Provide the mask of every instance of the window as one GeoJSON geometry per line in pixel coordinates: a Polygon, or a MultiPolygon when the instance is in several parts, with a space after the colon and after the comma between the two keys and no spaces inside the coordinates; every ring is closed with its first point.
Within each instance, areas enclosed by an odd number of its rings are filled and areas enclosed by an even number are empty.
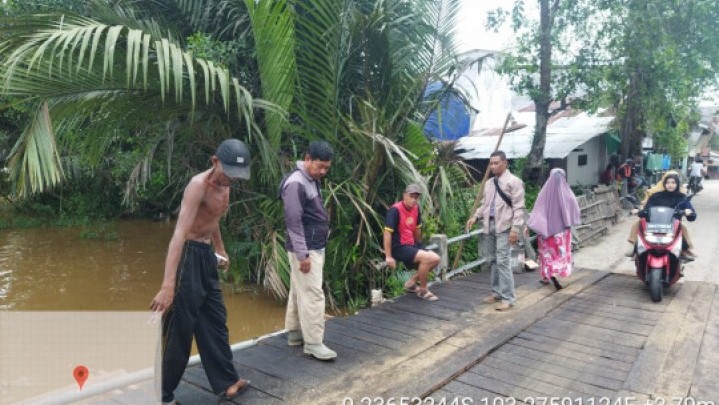
{"type": "Polygon", "coordinates": [[[583,155],[578,155],[578,166],[586,166],[587,164],[588,159],[588,155],[586,154],[581,154],[583,155]]]}

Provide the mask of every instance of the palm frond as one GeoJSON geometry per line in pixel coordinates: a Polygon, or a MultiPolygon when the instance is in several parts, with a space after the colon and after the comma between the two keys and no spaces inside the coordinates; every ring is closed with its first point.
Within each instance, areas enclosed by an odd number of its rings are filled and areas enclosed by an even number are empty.
{"type": "Polygon", "coordinates": [[[231,77],[227,69],[195,57],[168,38],[153,38],[151,34],[123,26],[112,26],[88,18],[69,16],[64,18],[49,20],[38,17],[31,17],[20,27],[15,23],[10,29],[11,39],[0,45],[0,53],[8,54],[0,74],[3,84],[3,93],[10,95],[26,95],[33,94],[42,97],[53,96],[51,85],[43,93],[41,86],[35,86],[32,93],[27,88],[28,81],[44,76],[46,84],[64,82],[69,78],[91,76],[96,80],[96,72],[101,69],[100,84],[117,84],[116,70],[121,70],[125,75],[124,89],[129,90],[157,91],[164,102],[168,95],[173,94],[176,102],[184,101],[184,88],[189,88],[192,108],[197,108],[195,101],[198,88],[204,83],[205,105],[211,104],[210,94],[219,96],[225,110],[229,115],[231,103],[237,107],[238,119],[251,121],[253,117],[251,98],[248,91],[235,79],[231,77]],[[124,64],[115,63],[115,56],[122,53],[126,56],[124,64]],[[94,65],[97,57],[102,58],[102,67],[94,65]],[[142,84],[138,80],[138,73],[141,69],[143,73],[142,84]],[[55,59],[62,61],[57,69],[53,67],[55,59]],[[68,63],[62,64],[66,57],[68,63]],[[196,75],[202,76],[197,81],[196,75]],[[82,64],[87,59],[87,65],[82,64]]]}
{"type": "Polygon", "coordinates": [[[61,182],[63,176],[62,167],[55,143],[51,119],[47,102],[42,102],[38,108],[31,123],[21,136],[10,154],[9,166],[11,170],[11,178],[17,194],[23,197],[37,192],[41,190],[52,188],[61,182]]]}
{"type": "Polygon", "coordinates": [[[272,236],[266,246],[262,261],[265,265],[265,274],[264,285],[276,298],[282,300],[286,299],[288,295],[288,291],[290,272],[289,262],[283,241],[276,232],[272,236]]]}
{"type": "MultiPolygon", "coordinates": [[[[255,43],[263,99],[273,103],[286,112],[290,109],[293,100],[296,77],[294,23],[293,13],[285,0],[267,1],[258,3],[253,0],[245,0],[246,5],[249,12],[255,43]]],[[[280,148],[283,134],[288,125],[287,116],[276,111],[268,111],[265,117],[266,130],[265,135],[266,143],[260,143],[260,152],[265,170],[261,171],[260,175],[264,177],[263,182],[273,184],[279,181],[280,169],[279,157],[277,152],[280,148]]]]}
{"type": "Polygon", "coordinates": [[[292,5],[297,15],[295,32],[297,43],[297,62],[298,80],[296,112],[302,121],[299,130],[301,134],[310,139],[321,137],[335,144],[340,131],[341,115],[340,97],[342,81],[345,71],[345,64],[349,54],[348,23],[350,2],[346,0],[293,0],[292,5]]]}

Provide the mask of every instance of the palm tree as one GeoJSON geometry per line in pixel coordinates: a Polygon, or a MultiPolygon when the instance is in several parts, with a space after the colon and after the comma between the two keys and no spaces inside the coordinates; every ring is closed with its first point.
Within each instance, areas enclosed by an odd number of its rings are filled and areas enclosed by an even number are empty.
{"type": "Polygon", "coordinates": [[[111,151],[120,133],[143,133],[143,148],[149,152],[161,141],[176,145],[183,140],[171,138],[178,133],[170,130],[157,130],[174,121],[201,116],[204,123],[211,124],[209,141],[217,138],[216,132],[229,133],[241,127],[247,139],[260,134],[254,119],[254,109],[270,105],[254,98],[244,85],[225,68],[209,60],[194,57],[173,34],[162,36],[163,31],[158,22],[146,16],[148,10],[140,10],[121,5],[109,6],[102,2],[95,3],[90,17],[74,15],[20,17],[4,21],[4,42],[0,48],[4,60],[0,73],[3,84],[3,94],[32,100],[37,107],[33,120],[14,147],[10,164],[18,192],[27,195],[59,184],[63,173],[55,137],[81,130],[84,136],[76,138],[90,161],[96,161],[111,151]]]}
{"type": "MultiPolygon", "coordinates": [[[[258,276],[281,298],[288,284],[287,258],[283,248],[282,204],[276,197],[278,181],[311,139],[324,138],[334,145],[338,154],[325,186],[326,204],[331,214],[333,235],[327,250],[327,284],[340,303],[366,294],[368,261],[380,256],[379,243],[383,213],[408,181],[421,181],[430,192],[423,206],[427,214],[441,215],[448,205],[435,205],[434,200],[446,202],[456,186],[469,180],[463,167],[453,162],[446,166],[442,157],[422,133],[422,122],[434,104],[422,101],[425,85],[449,73],[454,62],[453,31],[459,0],[159,0],[143,2],[119,1],[94,3],[85,15],[48,15],[4,20],[6,41],[1,45],[3,94],[26,97],[37,104],[37,113],[13,151],[13,175],[20,193],[39,192],[61,181],[63,154],[57,143],[72,133],[72,150],[97,161],[118,148],[130,133],[139,159],[129,185],[137,185],[147,178],[148,163],[164,152],[168,162],[206,153],[220,138],[240,135],[255,151],[252,182],[235,205],[225,226],[255,243],[235,245],[244,253],[237,263],[257,269],[258,276]],[[226,67],[192,54],[184,39],[199,32],[221,42],[243,44],[226,67]]],[[[181,184],[181,174],[167,179],[181,184]]]]}

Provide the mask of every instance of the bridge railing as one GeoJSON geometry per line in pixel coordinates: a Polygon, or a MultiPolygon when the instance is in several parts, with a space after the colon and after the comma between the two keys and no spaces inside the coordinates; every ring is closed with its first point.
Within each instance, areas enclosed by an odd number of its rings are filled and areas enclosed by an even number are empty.
{"type": "MultiPolygon", "coordinates": [[[[425,249],[430,250],[436,253],[440,256],[440,261],[434,272],[442,282],[446,281],[457,274],[464,273],[487,262],[487,258],[480,258],[465,264],[455,269],[450,269],[450,262],[449,251],[450,245],[478,236],[483,232],[481,228],[449,238],[444,234],[433,234],[430,238],[429,244],[425,246],[425,249]]],[[[375,260],[374,265],[375,269],[382,270],[386,268],[386,262],[382,260],[375,260]]]]}
{"type": "Polygon", "coordinates": [[[432,250],[440,256],[440,262],[435,271],[441,281],[446,281],[455,275],[465,273],[487,262],[487,258],[479,258],[454,269],[450,269],[450,256],[449,258],[450,245],[467,240],[471,238],[478,237],[482,232],[481,228],[450,238],[443,234],[433,234],[430,238],[430,243],[425,247],[429,250],[432,250]]]}
{"type": "MultiPolygon", "coordinates": [[[[444,234],[433,234],[430,238],[429,244],[425,246],[425,249],[430,250],[438,254],[440,258],[440,262],[434,270],[437,279],[442,282],[446,282],[453,277],[460,274],[465,274],[471,270],[480,266],[489,260],[485,257],[481,257],[480,244],[477,240],[477,248],[479,252],[478,259],[463,264],[457,268],[451,269],[450,246],[453,244],[477,237],[482,234],[482,229],[480,228],[449,238],[444,234]]],[[[527,259],[536,260],[536,255],[530,243],[536,239],[536,235],[528,238],[521,234],[519,251],[524,251],[527,259]]],[[[374,265],[375,269],[383,271],[386,267],[386,262],[382,260],[375,260],[374,265]]]]}

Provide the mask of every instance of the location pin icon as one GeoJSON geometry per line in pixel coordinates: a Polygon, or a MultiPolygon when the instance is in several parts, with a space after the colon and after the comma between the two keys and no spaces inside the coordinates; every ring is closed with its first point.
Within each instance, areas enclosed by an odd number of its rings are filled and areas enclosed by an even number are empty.
{"type": "Polygon", "coordinates": [[[89,376],[89,372],[88,368],[82,365],[79,365],[74,368],[73,372],[73,376],[77,382],[79,386],[79,387],[81,391],[85,382],[89,376]]]}

